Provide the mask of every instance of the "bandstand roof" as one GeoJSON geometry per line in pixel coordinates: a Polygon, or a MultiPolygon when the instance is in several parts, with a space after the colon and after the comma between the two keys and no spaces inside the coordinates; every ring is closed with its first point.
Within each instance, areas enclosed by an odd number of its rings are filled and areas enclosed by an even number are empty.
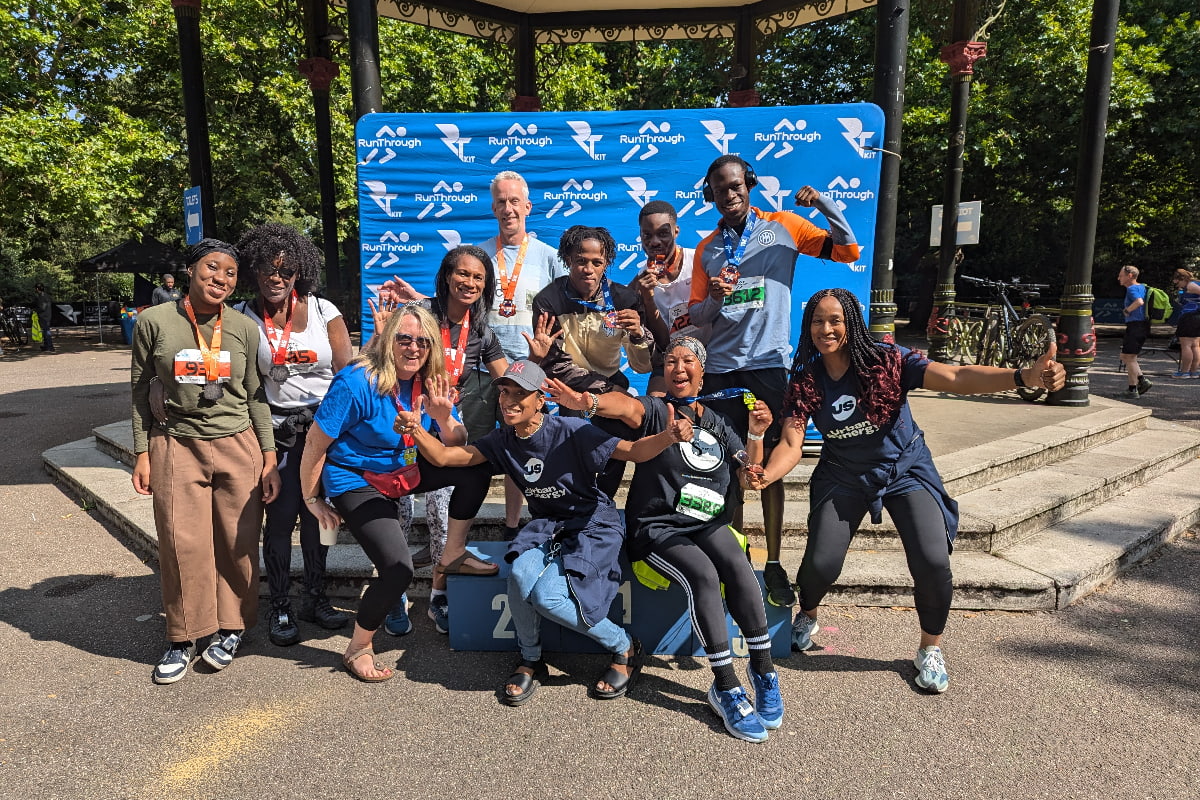
{"type": "MultiPolygon", "coordinates": [[[[499,42],[513,42],[522,23],[532,26],[536,44],[564,44],[683,39],[733,38],[737,19],[744,14],[752,20],[759,36],[875,6],[878,0],[756,0],[748,3],[735,0],[550,0],[494,0],[485,3],[474,0],[446,0],[407,2],[400,0],[378,0],[378,15],[499,42]]],[[[346,0],[333,0],[333,6],[343,7],[346,0]]]]}

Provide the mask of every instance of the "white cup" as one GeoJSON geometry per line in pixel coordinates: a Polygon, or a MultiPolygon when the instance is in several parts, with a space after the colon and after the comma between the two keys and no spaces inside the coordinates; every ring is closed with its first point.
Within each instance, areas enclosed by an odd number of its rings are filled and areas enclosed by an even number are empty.
{"type": "Polygon", "coordinates": [[[333,546],[337,544],[338,533],[340,528],[337,526],[330,528],[321,525],[319,529],[320,544],[327,546],[333,546]]]}

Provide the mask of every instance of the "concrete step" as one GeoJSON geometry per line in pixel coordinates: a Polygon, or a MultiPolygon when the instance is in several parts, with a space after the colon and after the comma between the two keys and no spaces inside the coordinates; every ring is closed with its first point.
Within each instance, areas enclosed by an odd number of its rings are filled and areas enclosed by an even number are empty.
{"type": "MultiPolygon", "coordinates": [[[[991,552],[1009,545],[1045,527],[1082,512],[1200,456],[1200,431],[1152,419],[1145,429],[1118,441],[1110,442],[958,495],[961,522],[955,550],[991,552]]],[[[885,513],[882,524],[874,525],[867,520],[854,539],[854,550],[897,550],[902,548],[891,520],[885,513]]],[[[783,540],[785,548],[803,550],[807,535],[808,504],[806,500],[785,502],[783,540]]],[[[748,494],[744,512],[743,530],[757,546],[764,544],[761,506],[757,498],[748,494]]]]}

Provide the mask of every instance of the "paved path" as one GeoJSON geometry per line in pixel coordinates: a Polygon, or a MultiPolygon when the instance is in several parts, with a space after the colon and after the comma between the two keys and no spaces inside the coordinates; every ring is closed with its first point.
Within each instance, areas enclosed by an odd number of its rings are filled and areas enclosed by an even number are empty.
{"type": "MultiPolygon", "coordinates": [[[[0,547],[0,718],[0,798],[236,798],[472,796],[482,798],[542,796],[696,798],[711,794],[784,798],[1195,798],[1200,792],[1200,587],[1200,539],[1186,536],[1106,590],[1059,614],[953,612],[946,641],[953,683],[946,696],[924,696],[912,683],[916,619],[910,610],[827,608],[817,638],[823,649],[778,663],[789,711],[784,728],[759,747],[726,737],[703,698],[710,675],[700,661],[654,659],[630,699],[605,704],[587,699],[583,685],[601,669],[594,656],[551,656],[552,678],[528,707],[510,710],[496,703],[493,691],[512,663],[509,654],[452,653],[421,615],[411,636],[397,640],[380,634],[377,649],[403,674],[381,687],[359,684],[337,669],[345,637],[302,626],[309,640],[287,650],[271,646],[260,628],[224,674],[196,673],[172,687],[156,687],[148,678],[164,637],[156,574],[45,477],[38,454],[127,413],[128,350],[62,335],[57,355],[9,354],[0,359],[0,547]]],[[[1164,379],[1143,400],[1173,417],[1190,415],[1200,383],[1170,386],[1164,379]]],[[[1105,340],[1092,386],[1099,392],[1124,381],[1110,366],[1113,341],[1105,340]]]]}

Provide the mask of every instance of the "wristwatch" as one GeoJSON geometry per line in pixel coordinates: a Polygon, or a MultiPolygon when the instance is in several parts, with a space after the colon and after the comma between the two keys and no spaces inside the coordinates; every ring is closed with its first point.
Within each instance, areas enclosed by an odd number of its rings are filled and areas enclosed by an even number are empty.
{"type": "Polygon", "coordinates": [[[321,498],[318,496],[313,496],[304,499],[304,503],[311,505],[315,504],[319,502],[321,498]]]}

